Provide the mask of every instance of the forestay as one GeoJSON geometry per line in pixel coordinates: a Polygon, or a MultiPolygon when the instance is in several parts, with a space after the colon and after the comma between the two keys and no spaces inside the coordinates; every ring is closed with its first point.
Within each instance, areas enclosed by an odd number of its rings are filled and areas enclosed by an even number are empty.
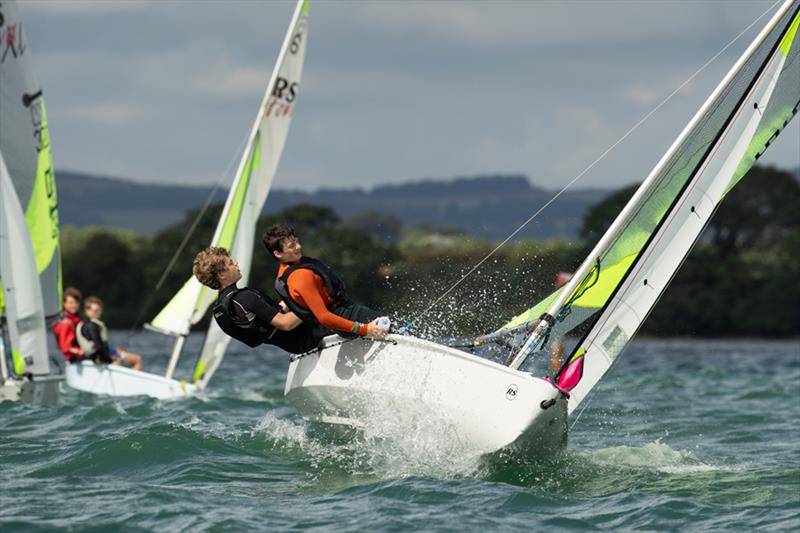
{"type": "Polygon", "coordinates": [[[6,325],[10,342],[13,371],[18,376],[28,373],[35,375],[45,375],[50,373],[50,369],[45,332],[45,320],[39,279],[37,275],[34,252],[20,203],[1,152],[0,153],[0,274],[4,296],[6,325]]]}
{"type": "Polygon", "coordinates": [[[800,1],[787,1],[735,65],[650,174],[569,284],[501,328],[500,333],[542,318],[536,330],[511,364],[515,369],[521,365],[529,353],[576,329],[581,336],[556,378],[557,383],[570,391],[570,411],[576,407],[613,363],[643,322],[691,249],[722,199],[750,168],[797,112],[800,101],[800,53],[796,36],[800,22],[800,1]]]}
{"type": "MultiPolygon", "coordinates": [[[[256,223],[267,197],[288,132],[296,99],[298,95],[306,44],[306,37],[309,6],[307,0],[299,0],[263,99],[212,241],[210,245],[226,248],[239,263],[242,273],[241,286],[248,282],[252,261],[256,223]]],[[[170,378],[177,363],[183,336],[188,333],[191,326],[199,321],[216,298],[218,293],[204,287],[192,276],[175,296],[152,321],[151,326],[163,332],[180,336],[172,355],[166,376],[170,378]]],[[[193,382],[205,386],[222,360],[229,339],[212,321],[199,358],[193,373],[193,382]]]]}
{"type": "Polygon", "coordinates": [[[43,92],[33,72],[31,53],[17,6],[14,0],[3,0],[0,4],[0,151],[4,156],[9,174],[24,211],[26,221],[35,253],[35,265],[40,277],[45,315],[54,316],[60,311],[61,274],[57,199],[49,134],[43,92]]]}

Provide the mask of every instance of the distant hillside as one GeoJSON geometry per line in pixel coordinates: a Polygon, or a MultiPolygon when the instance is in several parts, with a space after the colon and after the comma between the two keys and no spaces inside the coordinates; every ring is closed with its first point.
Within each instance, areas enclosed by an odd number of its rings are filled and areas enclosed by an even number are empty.
{"type": "MultiPolygon", "coordinates": [[[[504,238],[554,195],[555,191],[533,186],[524,176],[487,176],[443,181],[428,180],[400,185],[381,186],[370,189],[324,189],[313,192],[305,192],[276,189],[271,192],[264,212],[275,213],[287,207],[301,203],[330,206],[343,217],[366,211],[376,211],[394,216],[406,225],[433,224],[460,229],[475,235],[493,239],[504,238]]],[[[202,206],[212,188],[144,184],[121,179],[92,176],[76,172],[62,171],[57,176],[61,224],[80,226],[95,225],[129,229],[149,235],[182,219],[188,209],[202,206]]],[[[609,191],[598,189],[577,189],[566,192],[518,236],[523,237],[555,237],[570,238],[576,236],[586,208],[606,197],[609,191]]],[[[227,190],[219,190],[215,196],[214,203],[223,203],[227,190]]]]}

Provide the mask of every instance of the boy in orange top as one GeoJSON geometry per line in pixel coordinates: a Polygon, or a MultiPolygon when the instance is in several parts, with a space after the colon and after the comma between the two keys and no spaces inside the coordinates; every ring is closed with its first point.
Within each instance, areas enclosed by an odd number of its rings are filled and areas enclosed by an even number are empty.
{"type": "Polygon", "coordinates": [[[302,248],[299,239],[291,226],[280,224],[268,229],[263,238],[264,245],[274,258],[281,263],[275,285],[276,290],[290,310],[303,320],[311,324],[319,324],[347,336],[381,336],[389,331],[377,325],[379,313],[365,306],[354,303],[347,297],[344,282],[338,274],[319,260],[302,256],[302,248]]]}

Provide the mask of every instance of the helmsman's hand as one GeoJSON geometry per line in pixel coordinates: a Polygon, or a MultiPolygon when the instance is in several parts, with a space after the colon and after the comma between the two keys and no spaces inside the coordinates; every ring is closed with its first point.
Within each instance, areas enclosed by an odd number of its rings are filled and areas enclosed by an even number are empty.
{"type": "Polygon", "coordinates": [[[366,336],[375,337],[381,337],[388,333],[388,329],[382,328],[378,325],[378,320],[380,319],[376,319],[371,322],[367,324],[367,331],[366,336]]]}

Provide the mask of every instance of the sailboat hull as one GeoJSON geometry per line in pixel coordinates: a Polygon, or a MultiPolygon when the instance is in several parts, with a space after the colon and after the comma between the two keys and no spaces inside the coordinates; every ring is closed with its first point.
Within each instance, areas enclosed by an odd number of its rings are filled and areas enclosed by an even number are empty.
{"type": "Polygon", "coordinates": [[[508,452],[528,457],[547,455],[564,448],[567,438],[567,402],[563,395],[547,381],[467,353],[413,337],[390,335],[381,340],[357,339],[344,341],[338,336],[327,337],[319,351],[295,359],[290,363],[285,390],[286,397],[308,421],[364,428],[392,419],[412,433],[417,425],[435,420],[441,429],[462,443],[470,452],[482,455],[508,452]]]}
{"type": "Polygon", "coordinates": [[[66,382],[68,386],[77,390],[94,394],[104,394],[112,396],[147,396],[160,399],[180,398],[193,395],[199,389],[188,383],[145,372],[132,370],[124,367],[113,365],[96,365],[88,360],[83,362],[67,365],[66,372],[66,382]]]}
{"type": "Polygon", "coordinates": [[[64,380],[64,376],[54,375],[47,375],[45,376],[37,376],[32,379],[19,379],[9,378],[0,383],[0,402],[5,401],[21,401],[32,405],[55,406],[58,402],[60,391],[60,385],[64,380]]]}

